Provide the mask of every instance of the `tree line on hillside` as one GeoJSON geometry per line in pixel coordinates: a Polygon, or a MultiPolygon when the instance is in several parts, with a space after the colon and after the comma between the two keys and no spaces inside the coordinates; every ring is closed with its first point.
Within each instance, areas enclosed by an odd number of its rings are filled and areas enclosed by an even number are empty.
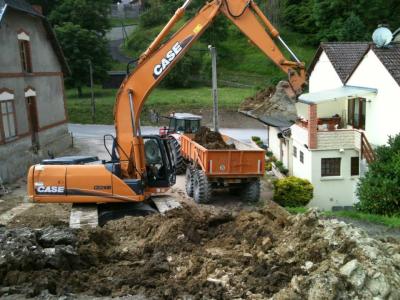
{"type": "MultiPolygon", "coordinates": [[[[370,41],[372,32],[379,24],[387,24],[393,30],[400,26],[400,1],[396,0],[261,0],[255,0],[268,17],[279,29],[297,33],[302,39],[297,39],[296,43],[316,47],[320,41],[370,41]]],[[[111,27],[109,18],[110,6],[116,0],[28,0],[33,4],[41,5],[45,14],[54,27],[56,33],[72,71],[72,75],[66,80],[67,86],[76,87],[81,96],[83,86],[87,84],[89,76],[89,59],[93,65],[94,76],[97,81],[102,80],[111,66],[111,59],[108,52],[105,33],[111,27]]],[[[241,35],[225,18],[220,16],[216,20],[200,39],[197,49],[191,50],[164,80],[163,85],[169,87],[187,87],[193,85],[191,78],[202,74],[208,77],[210,73],[210,56],[206,49],[209,43],[217,47],[221,67],[232,61],[228,57],[232,55],[232,44],[226,43],[227,39],[234,40],[244,39],[241,35]]],[[[139,28],[132,35],[128,41],[127,50],[134,59],[142,53],[172,16],[176,9],[183,4],[183,0],[145,0],[144,5],[144,12],[139,19],[139,28]]],[[[205,4],[207,0],[193,0],[188,8],[185,18],[190,18],[205,4]]]]}

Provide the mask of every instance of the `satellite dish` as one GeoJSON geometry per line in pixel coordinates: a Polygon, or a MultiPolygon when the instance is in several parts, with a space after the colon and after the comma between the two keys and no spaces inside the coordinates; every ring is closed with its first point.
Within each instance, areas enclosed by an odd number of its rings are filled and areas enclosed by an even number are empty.
{"type": "Polygon", "coordinates": [[[392,33],[388,28],[384,27],[378,27],[374,32],[372,36],[373,41],[379,49],[386,46],[389,45],[393,38],[393,34],[392,33]]]}

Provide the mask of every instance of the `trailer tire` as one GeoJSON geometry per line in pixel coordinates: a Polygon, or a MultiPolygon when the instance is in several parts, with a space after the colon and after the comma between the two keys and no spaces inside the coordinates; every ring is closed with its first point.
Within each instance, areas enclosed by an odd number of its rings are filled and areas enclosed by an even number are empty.
{"type": "Polygon", "coordinates": [[[260,179],[255,180],[257,181],[252,181],[245,184],[243,189],[242,196],[245,201],[251,202],[255,203],[259,201],[260,195],[260,185],[261,187],[260,179]]]}
{"type": "Polygon", "coordinates": [[[189,165],[188,165],[186,169],[186,173],[185,184],[186,192],[189,197],[193,197],[194,189],[194,175],[195,169],[189,165]]]}
{"type": "Polygon", "coordinates": [[[186,165],[183,157],[181,153],[181,147],[179,143],[173,136],[169,136],[170,141],[171,145],[172,153],[172,158],[173,158],[176,171],[176,173],[177,175],[185,173],[186,165]]]}
{"type": "Polygon", "coordinates": [[[205,173],[201,170],[195,170],[194,175],[194,190],[193,197],[195,201],[196,202],[200,204],[209,203],[211,199],[212,189],[211,183],[209,182],[207,177],[205,173]]]}

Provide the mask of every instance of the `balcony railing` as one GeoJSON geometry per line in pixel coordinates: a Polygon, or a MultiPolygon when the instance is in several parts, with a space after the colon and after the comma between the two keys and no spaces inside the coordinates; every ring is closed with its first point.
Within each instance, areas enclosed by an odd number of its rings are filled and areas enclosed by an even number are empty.
{"type": "MultiPolygon", "coordinates": [[[[361,142],[367,137],[362,138],[363,133],[356,129],[340,129],[330,130],[327,129],[323,130],[317,130],[317,149],[320,150],[345,149],[354,149],[360,152],[364,143],[361,142]]],[[[309,146],[308,143],[308,131],[307,127],[302,124],[297,123],[291,127],[292,131],[292,138],[301,144],[309,146]]],[[[368,156],[371,152],[371,147],[365,146],[369,148],[366,150],[368,156]]]]}

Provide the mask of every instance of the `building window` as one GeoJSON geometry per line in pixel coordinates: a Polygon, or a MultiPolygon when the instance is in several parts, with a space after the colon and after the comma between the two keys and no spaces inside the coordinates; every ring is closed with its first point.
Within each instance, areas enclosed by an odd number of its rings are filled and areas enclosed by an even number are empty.
{"type": "Polygon", "coordinates": [[[22,68],[24,72],[28,73],[32,73],[31,50],[30,52],[30,42],[26,40],[19,40],[20,55],[22,68]]]}
{"type": "Polygon", "coordinates": [[[293,156],[296,157],[297,157],[297,147],[295,146],[293,146],[293,156]]]}
{"type": "Polygon", "coordinates": [[[358,176],[359,174],[359,157],[351,157],[351,176],[358,176]]]}
{"type": "Polygon", "coordinates": [[[1,101],[0,104],[0,119],[2,132],[1,133],[1,140],[3,141],[7,141],[15,137],[16,137],[15,115],[14,108],[14,104],[12,100],[7,100],[9,101],[1,101]]]}
{"type": "Polygon", "coordinates": [[[321,175],[322,177],[331,176],[340,176],[341,162],[341,158],[322,158],[321,161],[321,175]]]}
{"type": "Polygon", "coordinates": [[[303,163],[304,163],[304,154],[301,150],[300,152],[300,162],[303,163]]]}

